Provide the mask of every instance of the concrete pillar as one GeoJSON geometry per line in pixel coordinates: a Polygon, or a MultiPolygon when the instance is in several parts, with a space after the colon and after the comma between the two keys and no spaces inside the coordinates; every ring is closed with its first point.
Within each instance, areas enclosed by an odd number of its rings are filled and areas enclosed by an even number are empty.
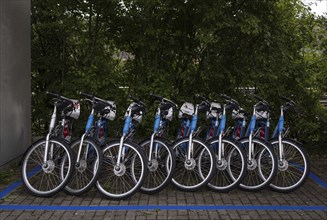
{"type": "Polygon", "coordinates": [[[30,10],[31,4],[30,0],[0,0],[0,166],[21,155],[31,143],[31,37],[30,10]]]}

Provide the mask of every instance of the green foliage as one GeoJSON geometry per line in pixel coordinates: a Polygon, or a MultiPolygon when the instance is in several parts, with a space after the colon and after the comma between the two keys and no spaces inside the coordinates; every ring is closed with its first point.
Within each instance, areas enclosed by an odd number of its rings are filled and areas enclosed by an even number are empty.
{"type": "MultiPolygon", "coordinates": [[[[313,16],[300,0],[255,0],[251,1],[239,0],[232,1],[226,0],[165,0],[127,0],[123,1],[91,0],[64,1],[32,0],[32,70],[33,96],[33,130],[35,134],[46,133],[49,111],[44,93],[47,90],[60,93],[68,97],[78,98],[77,91],[85,91],[93,93],[103,98],[116,101],[118,108],[117,116],[122,116],[128,104],[127,94],[131,93],[148,101],[148,93],[157,93],[170,98],[180,104],[184,101],[192,101],[193,94],[227,93],[238,99],[242,105],[246,107],[251,105],[236,88],[255,87],[257,93],[269,100],[277,116],[281,101],[279,96],[292,94],[299,107],[299,113],[290,115],[298,139],[309,146],[318,143],[326,143],[326,110],[318,103],[321,96],[327,93],[326,83],[327,79],[326,53],[327,37],[326,18],[313,16]],[[122,51],[133,56],[126,60],[118,58],[122,51]]],[[[144,137],[151,132],[155,106],[149,102],[147,106],[149,110],[139,130],[139,135],[144,137]]],[[[120,120],[111,123],[113,136],[119,136],[122,125],[120,120]]],[[[76,127],[83,128],[88,112],[83,105],[83,117],[77,122],[76,127]]],[[[179,122],[175,119],[171,126],[171,136],[175,136],[179,122]]]]}

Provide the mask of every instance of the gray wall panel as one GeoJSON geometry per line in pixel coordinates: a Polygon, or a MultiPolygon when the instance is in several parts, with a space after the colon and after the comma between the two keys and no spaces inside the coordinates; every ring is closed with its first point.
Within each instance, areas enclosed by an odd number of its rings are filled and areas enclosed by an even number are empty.
{"type": "Polygon", "coordinates": [[[24,152],[26,148],[31,142],[31,61],[30,15],[30,0],[0,0],[0,166],[20,155],[24,152]]]}

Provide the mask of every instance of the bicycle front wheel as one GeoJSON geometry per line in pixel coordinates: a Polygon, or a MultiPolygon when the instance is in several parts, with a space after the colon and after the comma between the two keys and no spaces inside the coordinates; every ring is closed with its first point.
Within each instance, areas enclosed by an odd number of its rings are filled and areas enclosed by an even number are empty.
{"type": "Polygon", "coordinates": [[[216,160],[215,155],[212,149],[199,138],[193,138],[190,151],[191,155],[189,159],[188,158],[189,138],[187,137],[176,141],[173,145],[173,149],[176,155],[176,168],[173,177],[172,182],[174,186],[178,189],[182,191],[195,191],[205,187],[215,174],[216,168],[215,170],[216,160]]]}
{"type": "Polygon", "coordinates": [[[217,164],[216,165],[216,173],[212,179],[208,184],[208,187],[213,190],[219,192],[228,192],[239,186],[239,185],[246,175],[247,173],[246,161],[246,156],[244,150],[240,147],[238,142],[226,137],[222,139],[222,143],[221,152],[219,152],[219,137],[208,140],[208,142],[213,149],[216,155],[217,164]],[[221,153],[221,157],[219,160],[218,154],[221,153]]]}
{"type": "Polygon", "coordinates": [[[42,197],[49,197],[57,193],[64,188],[70,179],[73,171],[73,157],[71,151],[69,147],[63,140],[54,137],[49,140],[48,149],[47,160],[45,164],[43,160],[45,153],[46,139],[42,139],[36,142],[29,147],[25,154],[23,158],[21,170],[22,174],[22,179],[24,184],[29,192],[34,195],[42,197]],[[62,166],[66,166],[66,175],[63,177],[59,174],[62,166]],[[64,162],[63,158],[67,158],[64,162]]]}
{"type": "MultiPolygon", "coordinates": [[[[90,190],[94,186],[99,175],[102,167],[103,157],[102,152],[100,148],[92,139],[88,137],[84,139],[82,145],[80,139],[73,141],[70,146],[72,150],[74,157],[77,158],[78,153],[80,149],[80,158],[79,162],[75,162],[73,174],[71,179],[67,185],[64,189],[67,194],[75,195],[78,196],[83,194],[90,190]]],[[[65,166],[62,166],[61,173],[63,177],[66,175],[67,170],[65,166]]],[[[66,158],[64,156],[64,161],[66,158]]]]}
{"type": "Polygon", "coordinates": [[[249,155],[249,151],[252,147],[251,158],[247,158],[247,171],[248,169],[247,175],[244,179],[240,185],[241,189],[249,191],[258,191],[264,188],[270,184],[273,180],[276,175],[277,169],[277,158],[275,153],[270,144],[258,138],[252,138],[252,145],[254,146],[249,146],[249,139],[248,138],[244,139],[240,139],[239,141],[244,149],[247,156],[249,155]]]}
{"type": "Polygon", "coordinates": [[[310,170],[310,163],[309,158],[305,150],[297,143],[291,139],[286,138],[282,139],[283,151],[284,154],[282,155],[279,154],[279,144],[278,140],[272,140],[271,142],[275,151],[276,155],[278,155],[278,167],[277,174],[273,181],[269,186],[272,190],[280,192],[291,192],[299,188],[303,185],[307,178],[309,174],[310,170]]]}
{"type": "Polygon", "coordinates": [[[147,139],[141,142],[140,145],[144,152],[147,159],[147,166],[149,173],[139,191],[146,194],[152,194],[160,192],[162,190],[170,183],[173,176],[173,172],[175,169],[176,162],[176,158],[174,153],[171,147],[166,143],[165,139],[160,138],[156,137],[153,141],[151,157],[151,160],[149,160],[149,153],[151,145],[151,139],[147,139]]]}
{"type": "Polygon", "coordinates": [[[121,155],[119,164],[117,163],[119,154],[120,142],[118,141],[113,141],[106,144],[103,149],[103,167],[101,171],[96,185],[100,193],[104,196],[110,199],[117,200],[127,199],[137,192],[142,185],[147,174],[146,160],[143,152],[138,145],[132,142],[126,141],[123,143],[121,155]]]}

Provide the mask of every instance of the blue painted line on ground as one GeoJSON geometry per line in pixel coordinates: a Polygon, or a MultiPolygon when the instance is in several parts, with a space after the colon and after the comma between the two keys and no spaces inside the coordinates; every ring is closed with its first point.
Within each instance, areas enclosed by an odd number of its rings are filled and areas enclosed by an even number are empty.
{"type": "Polygon", "coordinates": [[[13,183],[8,186],[2,191],[0,193],[0,200],[2,199],[7,195],[13,191],[17,188],[22,184],[22,181],[17,181],[13,183]]]}
{"type": "Polygon", "coordinates": [[[310,172],[309,177],[314,181],[324,188],[327,189],[327,183],[321,179],[316,175],[314,173],[310,172]]]}
{"type": "Polygon", "coordinates": [[[123,210],[127,211],[144,210],[293,210],[316,211],[327,211],[327,206],[283,206],[253,205],[249,205],[245,206],[241,205],[216,205],[218,206],[212,205],[143,205],[105,206],[51,206],[29,205],[0,205],[0,210],[51,210],[55,211],[72,210],[77,210],[100,211],[98,210],[106,211],[123,210]]]}
{"type": "MultiPolygon", "coordinates": [[[[17,188],[23,183],[22,180],[18,180],[20,181],[17,181],[13,183],[8,186],[2,191],[0,193],[0,199],[2,199],[7,195],[13,191],[17,188]]],[[[41,166],[38,166],[35,168],[27,174],[27,176],[28,178],[36,174],[41,168],[41,166]]]]}
{"type": "MultiPolygon", "coordinates": [[[[0,205],[0,210],[64,210],[103,210],[107,211],[120,210],[300,210],[323,211],[327,211],[327,206],[270,206],[266,205],[262,206],[254,205],[249,206],[233,205],[234,206],[226,205],[215,206],[211,205],[169,205],[157,206],[145,205],[123,206],[53,206],[31,205],[16,205],[0,205]]],[[[22,185],[22,180],[15,182],[11,184],[6,188],[0,192],[0,199],[2,199],[21,185],[22,185]]],[[[309,175],[310,178],[324,188],[327,189],[327,183],[311,172],[309,175]]],[[[28,173],[28,177],[33,175],[40,170],[40,167],[37,167],[28,173]]]]}

